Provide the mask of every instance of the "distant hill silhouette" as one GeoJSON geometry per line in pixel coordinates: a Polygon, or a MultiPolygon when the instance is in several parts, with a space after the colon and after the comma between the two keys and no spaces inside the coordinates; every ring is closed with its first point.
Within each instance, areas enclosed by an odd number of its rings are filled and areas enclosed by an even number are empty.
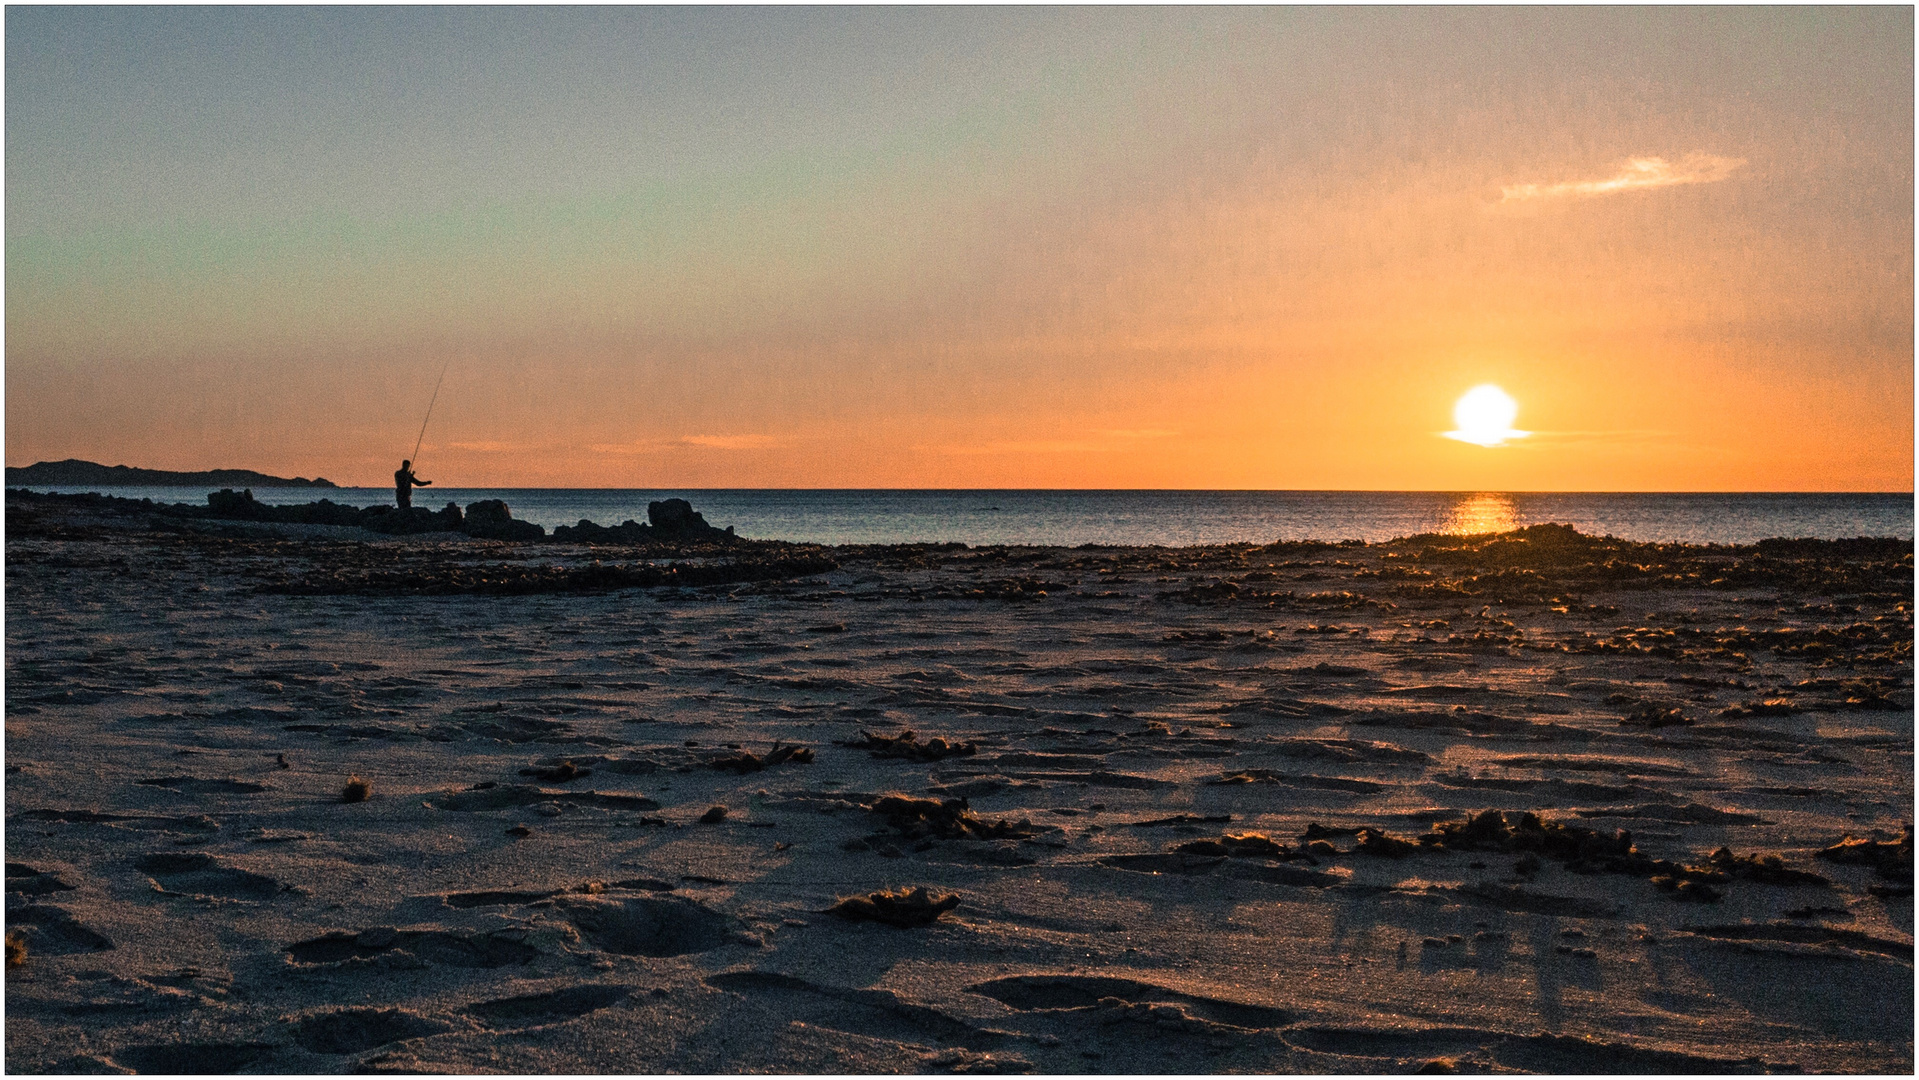
{"type": "Polygon", "coordinates": [[[4,480],[8,486],[203,486],[271,488],[336,488],[335,484],[325,479],[285,478],[271,476],[250,470],[226,469],[195,472],[180,472],[134,468],[122,465],[110,466],[74,459],[57,462],[40,462],[24,468],[6,467],[4,480]]]}

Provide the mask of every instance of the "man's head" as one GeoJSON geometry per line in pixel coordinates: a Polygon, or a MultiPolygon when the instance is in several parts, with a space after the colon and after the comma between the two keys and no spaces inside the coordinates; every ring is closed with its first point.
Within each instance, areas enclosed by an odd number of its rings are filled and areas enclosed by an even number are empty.
{"type": "Polygon", "coordinates": [[[402,465],[402,470],[409,468],[411,463],[410,460],[403,460],[402,465]]]}

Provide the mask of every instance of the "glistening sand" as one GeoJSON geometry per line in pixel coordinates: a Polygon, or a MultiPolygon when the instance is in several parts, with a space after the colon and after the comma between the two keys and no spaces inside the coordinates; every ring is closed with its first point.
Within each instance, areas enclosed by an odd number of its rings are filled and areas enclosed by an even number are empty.
{"type": "Polygon", "coordinates": [[[641,554],[560,546],[229,535],[66,509],[10,508],[7,551],[7,921],[29,952],[7,975],[6,1064],[11,1071],[342,1072],[1396,1072],[1440,1061],[1464,1071],[1671,1072],[1783,1069],[1908,1072],[1913,1064],[1911,860],[1888,847],[1887,872],[1815,856],[1845,836],[1892,840],[1912,815],[1911,545],[1804,545],[1739,551],[1609,546],[1547,533],[1469,544],[1133,549],[834,549],[839,570],[799,580],[581,594],[536,591],[582,566],[641,554]],[[1706,889],[1511,851],[1427,846],[1395,858],[1364,853],[1353,828],[1409,840],[1490,807],[1610,835],[1629,828],[1640,855],[1710,875],[1714,849],[1780,854],[1783,868],[1830,884],[1770,884],[1754,862],[1706,889]],[[905,929],[824,915],[838,899],[904,885],[960,898],[932,925],[905,929]],[[954,800],[1026,837],[944,837],[873,811],[885,793],[954,800]],[[909,731],[978,747],[937,762],[877,758],[838,742],[909,731]],[[1313,822],[1333,832],[1313,861],[1175,848],[1255,832],[1297,854],[1313,822]],[[816,755],[741,774],[710,763],[782,741],[816,755]],[[368,801],[339,801],[349,774],[371,781],[368,801]],[[523,776],[568,760],[585,776],[523,776]]]}

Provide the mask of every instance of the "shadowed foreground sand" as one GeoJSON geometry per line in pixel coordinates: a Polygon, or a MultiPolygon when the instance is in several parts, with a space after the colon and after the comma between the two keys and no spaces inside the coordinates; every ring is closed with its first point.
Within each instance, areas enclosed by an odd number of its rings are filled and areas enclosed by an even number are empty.
{"type": "Polygon", "coordinates": [[[1574,1072],[1911,1071],[1912,1051],[1912,648],[1910,544],[1860,542],[1709,549],[1602,543],[1547,526],[1491,539],[1188,549],[759,548],[740,556],[690,551],[700,571],[635,567],[665,550],[312,536],[320,527],[225,529],[36,504],[10,507],[7,552],[7,926],[27,955],[6,973],[6,1067],[13,1072],[1396,1072],[1422,1068],[1574,1072]],[[371,797],[341,801],[354,774],[371,797]]]}

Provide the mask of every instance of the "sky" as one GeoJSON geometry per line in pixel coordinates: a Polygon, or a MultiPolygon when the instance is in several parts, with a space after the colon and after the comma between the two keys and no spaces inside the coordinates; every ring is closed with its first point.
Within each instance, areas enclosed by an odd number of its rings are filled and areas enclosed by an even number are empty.
{"type": "Polygon", "coordinates": [[[1912,7],[1514,8],[109,8],[8,6],[5,17],[5,432],[7,465],[68,458],[181,470],[233,467],[380,486],[410,451],[439,384],[416,471],[442,486],[1199,488],[1441,490],[1911,490],[1913,473],[1914,17],[1912,7]],[[1447,436],[1461,395],[1490,382],[1517,402],[1516,436],[1490,446],[1447,436]]]}

